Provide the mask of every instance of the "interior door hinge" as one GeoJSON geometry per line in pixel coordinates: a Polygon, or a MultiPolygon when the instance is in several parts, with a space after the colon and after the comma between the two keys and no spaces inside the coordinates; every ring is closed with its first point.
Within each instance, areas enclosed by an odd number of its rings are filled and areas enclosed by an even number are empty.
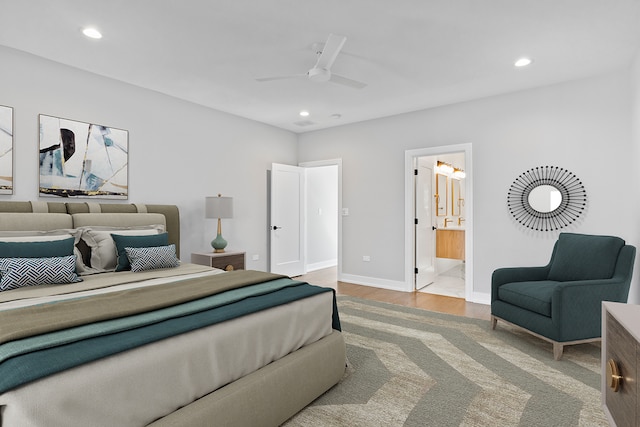
{"type": "Polygon", "coordinates": [[[418,225],[418,218],[414,218],[414,224],[417,225],[418,225]]]}
{"type": "Polygon", "coordinates": [[[417,266],[414,270],[415,274],[418,274],[419,272],[417,266]]]}
{"type": "Polygon", "coordinates": [[[414,175],[418,175],[418,169],[414,169],[414,175]]]}

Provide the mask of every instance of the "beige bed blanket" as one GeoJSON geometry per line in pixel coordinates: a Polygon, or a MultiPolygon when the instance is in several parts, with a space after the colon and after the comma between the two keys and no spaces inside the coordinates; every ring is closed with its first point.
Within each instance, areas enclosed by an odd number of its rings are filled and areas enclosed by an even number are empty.
{"type": "Polygon", "coordinates": [[[84,298],[73,299],[59,302],[43,310],[41,306],[33,306],[0,312],[0,324],[4,326],[0,331],[0,343],[95,322],[122,317],[179,304],[240,287],[272,280],[283,276],[265,272],[241,270],[219,275],[195,278],[182,282],[125,290],[84,298]]]}

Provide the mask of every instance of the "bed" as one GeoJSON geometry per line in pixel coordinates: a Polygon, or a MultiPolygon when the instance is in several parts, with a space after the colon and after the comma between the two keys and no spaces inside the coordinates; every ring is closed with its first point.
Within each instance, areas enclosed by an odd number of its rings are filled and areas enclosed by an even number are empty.
{"type": "Polygon", "coordinates": [[[346,357],[333,291],[265,272],[249,271],[225,272],[207,267],[178,262],[180,236],[178,208],[170,205],[147,205],[0,201],[0,256],[0,310],[0,426],[212,426],[278,426],[338,382],[344,373],[346,357]]]}

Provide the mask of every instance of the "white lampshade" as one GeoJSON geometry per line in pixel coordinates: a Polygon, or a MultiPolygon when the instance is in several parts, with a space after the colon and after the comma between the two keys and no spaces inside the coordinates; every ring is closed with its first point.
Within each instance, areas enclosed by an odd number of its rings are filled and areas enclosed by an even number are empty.
{"type": "Polygon", "coordinates": [[[216,197],[205,197],[205,218],[233,218],[233,197],[222,197],[220,194],[216,197]]]}

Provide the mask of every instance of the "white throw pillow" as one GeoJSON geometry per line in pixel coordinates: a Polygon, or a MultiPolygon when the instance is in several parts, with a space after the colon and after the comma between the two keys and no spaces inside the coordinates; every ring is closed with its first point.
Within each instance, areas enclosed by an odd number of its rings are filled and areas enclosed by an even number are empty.
{"type": "Polygon", "coordinates": [[[115,244],[110,233],[116,233],[122,235],[146,235],[157,234],[164,231],[164,225],[151,225],[149,226],[123,227],[105,227],[101,226],[85,227],[81,227],[82,231],[82,239],[88,245],[91,250],[91,254],[90,261],[91,267],[99,272],[114,271],[116,266],[117,258],[117,252],[115,244]]]}

